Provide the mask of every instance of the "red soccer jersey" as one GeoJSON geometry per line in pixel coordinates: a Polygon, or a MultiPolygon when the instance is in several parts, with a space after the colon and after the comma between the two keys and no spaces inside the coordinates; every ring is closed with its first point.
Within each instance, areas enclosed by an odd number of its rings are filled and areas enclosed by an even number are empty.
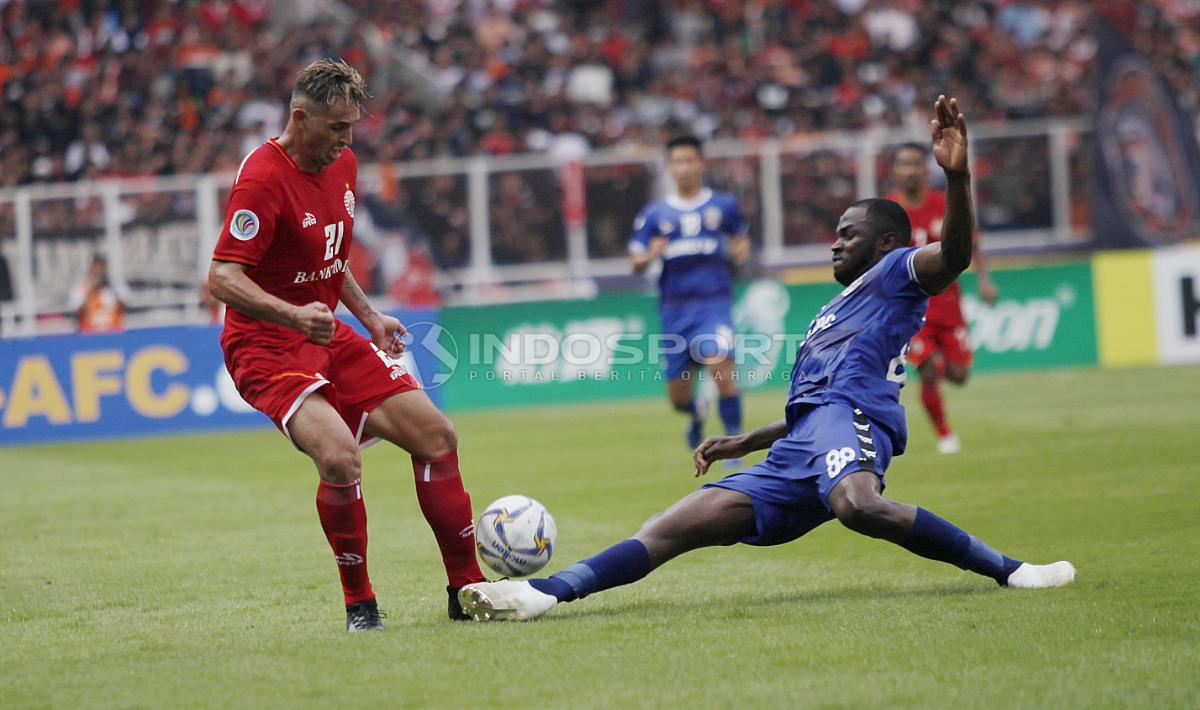
{"type": "MultiPolygon", "coordinates": [[[[320,300],[332,310],[336,309],[348,264],[354,219],[357,159],[347,147],[333,164],[316,173],[301,170],[273,138],[248,155],[236,176],[222,231],[212,258],[245,264],[248,277],[268,293],[298,306],[320,300]]],[[[300,334],[296,331],[254,318],[231,308],[227,312],[222,342],[226,344],[250,333],[300,334]]]]}
{"type": "MultiPolygon", "coordinates": [[[[940,241],[942,224],[946,205],[945,193],[937,190],[927,188],[924,203],[915,206],[907,204],[899,193],[893,193],[887,197],[903,206],[911,222],[913,246],[923,246],[929,243],[940,241]]],[[[965,322],[962,314],[960,297],[961,293],[958,283],[954,282],[943,292],[930,298],[926,316],[927,324],[942,325],[950,327],[960,326],[965,322]]]]}

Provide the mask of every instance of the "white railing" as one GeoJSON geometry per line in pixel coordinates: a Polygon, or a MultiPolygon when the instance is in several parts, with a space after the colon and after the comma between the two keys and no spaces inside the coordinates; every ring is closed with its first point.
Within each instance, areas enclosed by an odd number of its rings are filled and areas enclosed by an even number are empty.
{"type": "MultiPolygon", "coordinates": [[[[380,250],[386,244],[429,250],[442,266],[437,283],[447,303],[473,303],[541,297],[581,296],[596,292],[596,281],[629,275],[623,248],[636,210],[665,187],[661,148],[599,151],[582,157],[575,169],[547,155],[444,159],[362,167],[358,201],[370,218],[356,223],[356,241],[380,250]],[[587,194],[587,208],[566,199],[570,195],[587,194]]],[[[14,280],[14,299],[0,304],[0,333],[24,335],[69,329],[68,295],[95,252],[107,256],[112,281],[125,293],[134,324],[204,321],[199,292],[220,225],[232,174],[67,183],[0,190],[0,248],[14,280]]],[[[714,142],[706,147],[709,182],[738,196],[748,216],[760,263],[766,270],[825,262],[837,214],[852,200],[878,194],[886,183],[890,153],[900,142],[928,140],[926,135],[898,132],[827,132],[800,139],[714,142]]],[[[990,252],[1075,247],[1088,243],[1086,175],[1090,152],[1090,124],[1081,118],[978,124],[972,131],[979,221],[990,252]]]]}

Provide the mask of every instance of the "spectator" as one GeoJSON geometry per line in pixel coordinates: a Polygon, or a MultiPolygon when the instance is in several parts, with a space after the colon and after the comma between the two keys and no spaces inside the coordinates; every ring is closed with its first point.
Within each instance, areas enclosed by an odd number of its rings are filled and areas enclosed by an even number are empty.
{"type": "Polygon", "coordinates": [[[97,254],[92,260],[86,278],[73,289],[70,296],[70,306],[75,315],[80,333],[107,332],[121,330],[124,325],[125,304],[123,298],[109,280],[106,258],[97,254]]]}

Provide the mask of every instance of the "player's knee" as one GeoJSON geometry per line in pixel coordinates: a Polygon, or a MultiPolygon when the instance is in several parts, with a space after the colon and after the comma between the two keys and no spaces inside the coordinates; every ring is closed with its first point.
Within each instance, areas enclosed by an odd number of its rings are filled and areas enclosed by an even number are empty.
{"type": "Polygon", "coordinates": [[[361,478],[361,461],[358,450],[353,447],[339,447],[314,457],[322,480],[341,484],[353,482],[361,478]]]}
{"type": "Polygon", "coordinates": [[[966,367],[958,366],[950,366],[946,368],[945,376],[948,381],[956,385],[965,385],[969,377],[969,372],[966,367]]]}
{"type": "Polygon", "coordinates": [[[831,502],[834,514],[843,525],[847,528],[865,535],[878,536],[883,528],[888,524],[888,502],[877,494],[873,495],[848,495],[831,502]]]}
{"type": "Polygon", "coordinates": [[[422,438],[416,450],[410,452],[416,459],[428,461],[439,459],[458,449],[457,433],[451,421],[443,417],[441,421],[434,425],[422,438]]]}

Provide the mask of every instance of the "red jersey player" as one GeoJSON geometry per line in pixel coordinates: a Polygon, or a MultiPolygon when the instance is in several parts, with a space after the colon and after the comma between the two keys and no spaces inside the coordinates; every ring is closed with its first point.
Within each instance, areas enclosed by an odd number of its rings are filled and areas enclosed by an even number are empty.
{"type": "MultiPolygon", "coordinates": [[[[937,451],[946,454],[957,453],[962,445],[949,426],[940,394],[939,382],[942,377],[957,385],[966,384],[972,359],[967,327],[961,306],[961,290],[955,282],[951,287],[929,299],[925,326],[911,339],[907,360],[917,368],[921,381],[921,400],[933,423],[938,435],[937,451]]],[[[912,229],[912,245],[919,246],[940,240],[942,221],[946,199],[944,193],[928,187],[927,152],[923,146],[914,143],[904,145],[896,151],[893,161],[893,174],[898,190],[887,197],[900,203],[908,214],[912,229]]],[[[979,295],[985,303],[994,304],[998,295],[985,264],[982,250],[976,248],[974,261],[977,271],[979,295]]]]}
{"type": "Polygon", "coordinates": [[[355,216],[357,161],[349,146],[366,92],[359,72],[341,61],[317,60],[299,73],[291,98],[289,122],[281,135],[257,148],[241,163],[208,277],[212,295],[229,305],[221,340],[228,369],[243,398],[274,421],[283,434],[314,461],[320,480],[316,497],[317,512],[338,566],[346,602],[348,631],[383,629],[367,570],[367,529],[360,477],[360,446],[380,438],[410,452],[419,504],[436,537],[447,572],[450,617],[464,619],[457,600],[458,587],[484,579],[476,561],[472,510],[459,473],[455,430],[398,360],[405,331],[399,320],[374,310],[347,267],[355,216]],[[340,299],[372,336],[366,340],[332,315],[340,299]]]}

